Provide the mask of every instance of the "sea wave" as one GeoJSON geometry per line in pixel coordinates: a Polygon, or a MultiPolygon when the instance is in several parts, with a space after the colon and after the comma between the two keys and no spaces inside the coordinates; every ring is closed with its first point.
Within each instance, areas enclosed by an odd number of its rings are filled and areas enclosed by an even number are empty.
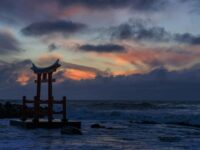
{"type": "Polygon", "coordinates": [[[75,119],[90,120],[124,120],[128,122],[148,124],[170,124],[185,125],[189,125],[200,126],[200,105],[194,104],[190,104],[180,103],[176,104],[170,103],[150,103],[144,102],[140,103],[126,102],[114,102],[110,103],[100,102],[93,102],[91,103],[87,103],[79,105],[78,104],[74,105],[73,105],[69,108],[68,113],[69,118],[75,119]]]}

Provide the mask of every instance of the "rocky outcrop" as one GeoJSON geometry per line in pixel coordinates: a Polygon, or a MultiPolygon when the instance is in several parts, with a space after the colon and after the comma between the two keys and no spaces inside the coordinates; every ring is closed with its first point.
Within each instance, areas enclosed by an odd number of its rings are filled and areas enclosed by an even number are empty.
{"type": "MultiPolygon", "coordinates": [[[[0,119],[7,118],[21,118],[22,114],[21,107],[22,109],[22,105],[18,104],[13,104],[9,102],[4,102],[6,103],[0,103],[0,119]]],[[[32,108],[27,108],[28,112],[27,110],[26,116],[29,117],[33,117],[33,113],[31,112],[33,112],[32,108]]],[[[48,108],[41,108],[42,110],[46,110],[48,108]]]]}
{"type": "Polygon", "coordinates": [[[97,123],[93,124],[92,123],[91,128],[106,128],[106,127],[97,123]]]}
{"type": "Polygon", "coordinates": [[[15,118],[20,117],[21,113],[21,106],[18,104],[11,104],[10,102],[6,102],[3,104],[4,103],[0,103],[0,118],[15,118]]]}
{"type": "Polygon", "coordinates": [[[68,126],[67,126],[62,129],[61,130],[62,135],[63,134],[72,135],[82,135],[82,133],[80,129],[74,127],[68,126]]]}

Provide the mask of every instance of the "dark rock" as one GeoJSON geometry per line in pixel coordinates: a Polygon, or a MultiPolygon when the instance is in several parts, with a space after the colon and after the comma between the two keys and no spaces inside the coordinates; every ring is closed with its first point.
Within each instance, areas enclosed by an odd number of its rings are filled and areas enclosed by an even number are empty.
{"type": "Polygon", "coordinates": [[[168,122],[165,124],[174,125],[182,126],[189,127],[200,128],[200,124],[192,124],[188,122],[168,122]]]}
{"type": "Polygon", "coordinates": [[[97,124],[93,124],[92,123],[91,128],[104,128],[106,127],[102,125],[95,123],[97,124]]]}
{"type": "Polygon", "coordinates": [[[160,141],[165,142],[177,142],[181,140],[181,138],[180,137],[170,136],[160,136],[158,137],[160,141]]]}
{"type": "Polygon", "coordinates": [[[65,128],[61,129],[61,133],[63,134],[74,135],[82,135],[82,132],[77,128],[69,126],[66,126],[68,127],[63,127],[65,128]]]}
{"type": "Polygon", "coordinates": [[[157,123],[158,122],[145,120],[140,123],[142,124],[159,124],[157,123]]]}
{"type": "MultiPolygon", "coordinates": [[[[0,119],[7,118],[18,118],[22,117],[22,105],[20,104],[13,104],[9,102],[5,102],[4,104],[0,103],[0,119]]],[[[29,108],[27,107],[26,117],[33,117],[33,108],[29,108]]],[[[41,106],[40,110],[41,108],[41,111],[48,109],[46,108],[42,108],[41,106]]],[[[42,115],[41,117],[43,117],[42,115]]]]}

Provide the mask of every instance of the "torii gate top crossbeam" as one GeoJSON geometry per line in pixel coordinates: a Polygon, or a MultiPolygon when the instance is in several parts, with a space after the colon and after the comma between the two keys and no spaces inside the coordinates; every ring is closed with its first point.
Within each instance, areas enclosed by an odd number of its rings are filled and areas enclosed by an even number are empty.
{"type": "Polygon", "coordinates": [[[54,72],[58,69],[57,68],[61,66],[59,63],[59,59],[55,61],[55,63],[47,67],[41,68],[42,67],[38,67],[33,63],[32,62],[32,66],[31,69],[35,72],[33,73],[40,74],[44,74],[54,72]]]}

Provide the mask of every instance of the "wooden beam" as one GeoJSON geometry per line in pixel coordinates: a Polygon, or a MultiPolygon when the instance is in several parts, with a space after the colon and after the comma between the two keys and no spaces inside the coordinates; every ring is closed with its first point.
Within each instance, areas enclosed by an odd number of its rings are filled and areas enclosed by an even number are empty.
{"type": "MultiPolygon", "coordinates": [[[[48,83],[48,82],[47,78],[46,80],[42,79],[41,82],[44,83],[48,83]]],[[[51,83],[52,82],[56,82],[56,79],[52,79],[51,83]]],[[[37,83],[37,80],[33,81],[36,83],[37,83]]]]}
{"type": "Polygon", "coordinates": [[[24,101],[26,104],[29,103],[34,103],[34,100],[24,100],[24,101]]]}
{"type": "MultiPolygon", "coordinates": [[[[51,103],[56,104],[63,104],[63,100],[53,100],[53,102],[51,103]]],[[[34,103],[34,100],[26,100],[28,99],[24,100],[25,105],[26,104],[29,104],[34,103]]],[[[49,101],[47,100],[40,100],[40,102],[39,100],[40,104],[48,104],[49,101]]]]}

